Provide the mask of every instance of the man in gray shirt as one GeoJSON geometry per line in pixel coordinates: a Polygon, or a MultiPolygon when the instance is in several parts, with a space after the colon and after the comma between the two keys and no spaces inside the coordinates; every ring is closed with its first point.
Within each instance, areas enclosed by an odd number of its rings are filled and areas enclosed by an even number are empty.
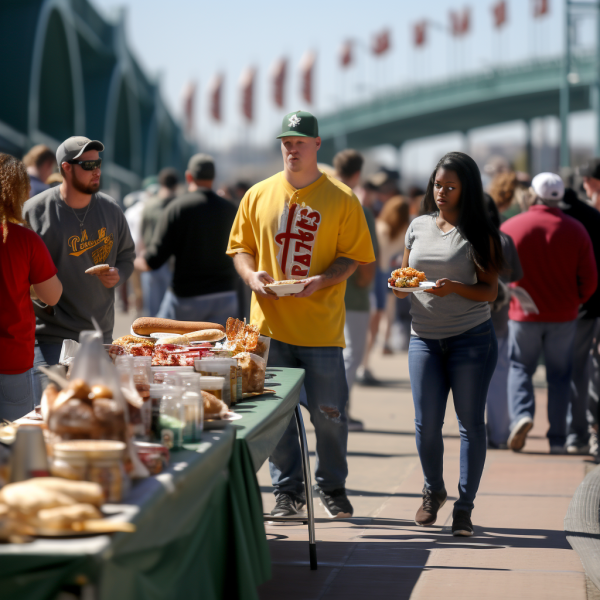
{"type": "Polygon", "coordinates": [[[78,136],[69,138],[60,145],[56,153],[57,162],[64,179],[60,186],[46,190],[26,202],[23,213],[31,228],[40,235],[48,248],[64,287],[63,294],[57,306],[49,307],[38,301],[33,301],[36,320],[36,342],[34,364],[34,397],[38,403],[48,380],[37,367],[57,364],[64,339],[78,340],[81,331],[93,329],[92,316],[96,319],[104,334],[105,343],[111,342],[114,323],[114,287],[127,280],[132,273],[135,256],[134,244],[122,210],[111,197],[99,192],[101,159],[98,154],[105,149],[101,142],[78,136]],[[87,269],[100,264],[111,267],[98,275],[85,274],[87,269]]]}

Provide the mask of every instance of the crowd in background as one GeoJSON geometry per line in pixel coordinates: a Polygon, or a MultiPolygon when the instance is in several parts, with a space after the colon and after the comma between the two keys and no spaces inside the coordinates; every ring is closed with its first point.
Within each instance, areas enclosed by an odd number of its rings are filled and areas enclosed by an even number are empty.
{"type": "MultiPolygon", "coordinates": [[[[549,390],[550,447],[552,452],[589,453],[598,458],[599,343],[600,293],[595,290],[583,304],[581,289],[569,294],[560,287],[561,269],[575,269],[582,282],[593,263],[584,264],[556,223],[542,223],[535,207],[545,204],[544,194],[550,189],[559,194],[551,208],[580,222],[592,242],[596,263],[600,266],[600,159],[581,166],[565,186],[558,176],[537,179],[512,169],[505,160],[491,160],[485,168],[488,212],[501,233],[506,269],[501,275],[498,298],[491,306],[500,354],[487,401],[488,446],[521,450],[533,421],[534,406],[532,376],[540,360],[546,364],[549,390]],[[545,277],[543,265],[557,277],[540,295],[538,279],[545,277]],[[561,432],[566,427],[566,443],[561,432]]],[[[206,255],[209,244],[224,245],[240,202],[251,185],[241,180],[213,191],[215,164],[207,155],[198,155],[183,180],[175,169],[167,168],[144,181],[143,188],[126,196],[122,203],[137,257],[131,278],[117,289],[122,307],[144,315],[221,321],[223,315],[249,316],[250,294],[226,259],[220,262],[206,255]],[[204,218],[190,221],[190,208],[206,204],[207,195],[223,201],[204,218]],[[182,247],[181,240],[187,236],[192,240],[182,247]]],[[[363,156],[350,148],[337,154],[332,166],[320,164],[318,168],[349,186],[361,202],[377,256],[376,263],[360,266],[347,283],[346,295],[345,360],[348,385],[380,385],[369,366],[375,348],[380,347],[384,355],[407,351],[411,333],[410,298],[400,299],[389,293],[387,280],[391,271],[401,265],[407,229],[412,220],[423,213],[422,202],[424,190],[416,186],[403,188],[399,171],[383,168],[363,177],[363,156]]],[[[63,183],[63,172],[57,172],[55,153],[43,145],[34,146],[22,159],[30,181],[30,198],[63,183]]],[[[349,430],[362,430],[363,424],[349,415],[349,430]]]]}

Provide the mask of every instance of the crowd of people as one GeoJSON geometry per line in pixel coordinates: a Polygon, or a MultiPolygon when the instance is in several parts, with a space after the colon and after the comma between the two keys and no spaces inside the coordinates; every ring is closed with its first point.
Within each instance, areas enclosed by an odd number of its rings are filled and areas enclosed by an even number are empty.
{"type": "MultiPolygon", "coordinates": [[[[415,518],[417,525],[431,526],[448,496],[444,482],[442,424],[451,390],[461,433],[459,497],[453,509],[453,534],[472,535],[471,515],[488,448],[523,450],[535,416],[534,374],[543,357],[548,385],[549,453],[598,454],[600,267],[600,159],[581,166],[582,190],[566,187],[558,174],[541,173],[532,178],[505,168],[494,174],[486,194],[477,163],[465,153],[449,152],[435,166],[424,190],[414,187],[401,192],[399,172],[383,169],[363,179],[363,156],[351,148],[336,154],[332,167],[316,162],[320,145],[317,118],[298,110],[284,117],[280,136],[284,170],[250,187],[245,181],[215,191],[216,165],[211,156],[199,153],[190,158],[183,182],[178,171],[167,167],[124,200],[125,212],[114,199],[100,191],[103,143],[78,136],[64,140],[55,153],[43,146],[34,147],[22,160],[0,153],[0,419],[15,420],[38,404],[47,380],[45,368],[58,364],[64,340],[77,339],[81,331],[100,327],[108,344],[112,339],[117,294],[128,303],[127,282],[136,295],[136,310],[150,316],[224,324],[228,316],[247,317],[272,339],[269,366],[304,368],[303,400],[316,432],[316,493],[331,518],[350,518],[354,510],[346,493],[348,432],[364,429],[363,423],[351,417],[350,396],[354,384],[378,385],[369,365],[379,336],[383,354],[407,350],[415,413],[416,441],[424,475],[423,499],[415,518]],[[434,286],[416,294],[387,290],[391,270],[408,267],[424,273],[434,286]],[[267,285],[288,278],[305,282],[303,292],[279,298],[267,285]],[[98,264],[110,267],[95,274],[98,264]]],[[[305,503],[300,454],[293,420],[269,460],[276,501],[273,516],[296,516],[305,503]]]]}

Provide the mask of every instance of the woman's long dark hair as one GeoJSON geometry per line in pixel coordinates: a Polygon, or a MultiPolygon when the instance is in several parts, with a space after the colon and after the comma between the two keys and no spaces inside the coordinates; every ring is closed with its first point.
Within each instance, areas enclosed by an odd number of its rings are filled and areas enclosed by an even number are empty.
{"type": "Polygon", "coordinates": [[[459,219],[457,228],[461,235],[471,244],[473,260],[480,269],[485,271],[490,268],[498,272],[501,271],[504,263],[501,242],[497,228],[492,223],[486,206],[480,172],[474,160],[469,156],[460,152],[450,152],[443,156],[436,166],[429,180],[423,203],[425,213],[438,213],[438,208],[434,199],[434,185],[437,172],[442,168],[456,173],[461,183],[462,188],[459,207],[459,219]]]}

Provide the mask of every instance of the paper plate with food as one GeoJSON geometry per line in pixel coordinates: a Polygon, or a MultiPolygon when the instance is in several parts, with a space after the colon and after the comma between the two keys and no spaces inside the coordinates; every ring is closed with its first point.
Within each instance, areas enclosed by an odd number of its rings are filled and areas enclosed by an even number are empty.
{"type": "Polygon", "coordinates": [[[436,287],[436,283],[428,281],[424,272],[422,272],[410,267],[395,269],[388,280],[388,288],[405,293],[412,293],[436,287]]]}
{"type": "Polygon", "coordinates": [[[308,282],[307,280],[283,280],[264,285],[264,287],[270,290],[278,296],[286,296],[298,293],[303,291],[308,282]]]}

